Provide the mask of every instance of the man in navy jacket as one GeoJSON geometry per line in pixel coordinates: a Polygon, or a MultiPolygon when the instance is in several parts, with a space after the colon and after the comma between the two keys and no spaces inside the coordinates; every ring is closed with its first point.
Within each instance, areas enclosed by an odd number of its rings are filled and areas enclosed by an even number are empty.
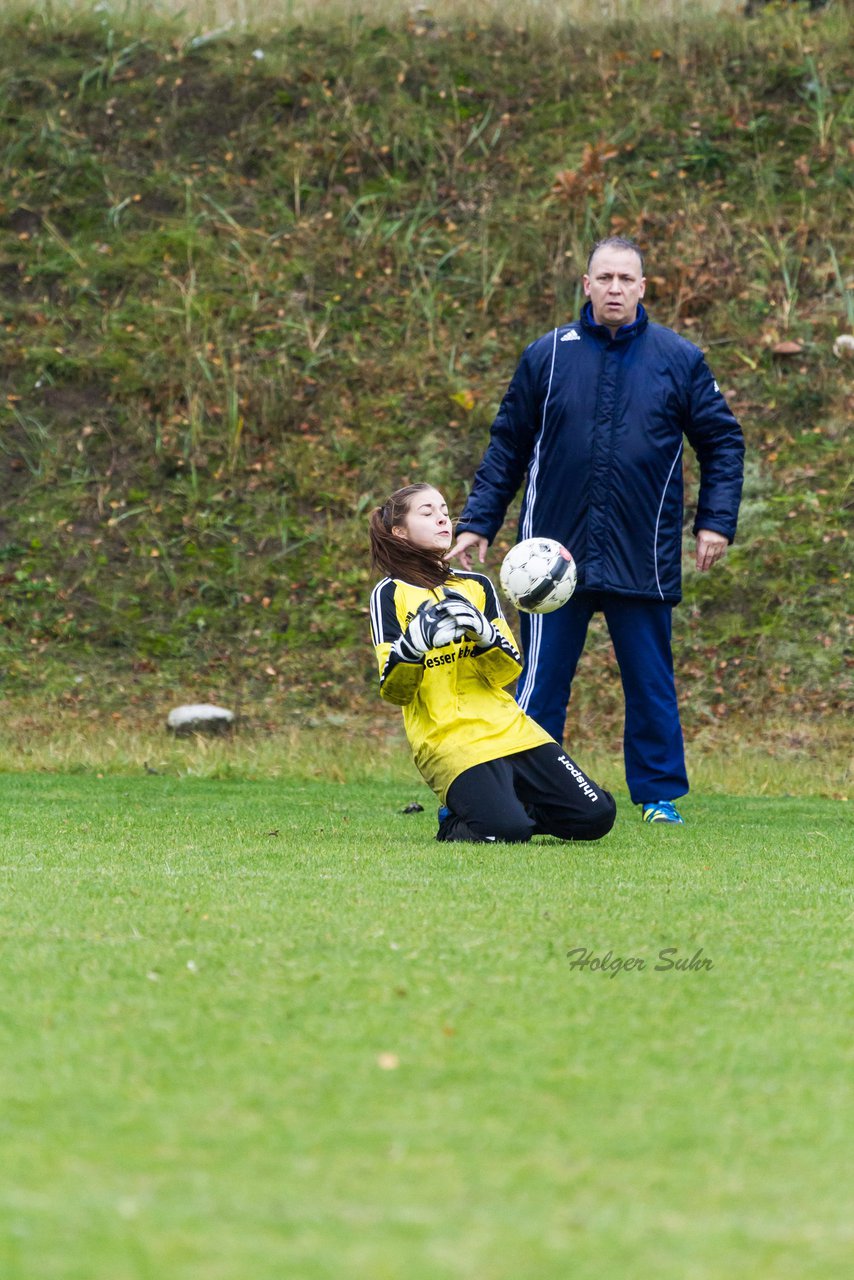
{"type": "Polygon", "coordinates": [[[568,546],[578,565],[578,589],[568,604],[551,614],[519,616],[526,664],[516,695],[523,708],[561,742],[571,684],[593,612],[603,612],[619,664],[626,705],[624,744],[626,774],[632,801],[642,805],[645,822],[682,822],[672,802],[688,790],[671,652],[671,607],[680,600],[683,502],[682,455],[684,435],[699,458],[700,489],[694,526],[697,568],[705,572],[721,558],[735,534],[742,483],[744,445],[741,430],[698,348],[669,329],[650,322],[641,303],[645,288],[642,252],[633,242],[614,236],[594,246],[583,281],[587,299],[578,321],[555,329],[526,348],[491,429],[491,438],[458,525],[456,542],[449,552],[470,569],[474,549],[482,562],[513,497],[527,474],[518,537],[549,536],[568,546]]]}

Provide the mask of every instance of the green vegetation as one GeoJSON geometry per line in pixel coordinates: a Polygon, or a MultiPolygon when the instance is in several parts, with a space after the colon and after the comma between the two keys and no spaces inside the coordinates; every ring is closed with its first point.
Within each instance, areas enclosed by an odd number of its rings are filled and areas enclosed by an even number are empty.
{"type": "Polygon", "coordinates": [[[410,782],[210,781],[194,777],[0,776],[0,834],[4,911],[0,1043],[3,1167],[0,1183],[0,1268],[5,1280],[129,1280],[143,1277],[299,1280],[519,1280],[519,1276],[612,1280],[653,1275],[663,1280],[821,1280],[844,1273],[851,1249],[851,1204],[844,1191],[850,1105],[850,831],[845,805],[833,801],[703,798],[684,803],[691,825],[677,831],[648,830],[630,815],[596,846],[459,847],[434,844],[435,810],[404,817],[410,782]],[[571,968],[568,950],[644,960],[647,968],[613,973],[571,968]],[[655,969],[700,954],[713,968],[655,969]]]}
{"type": "MultiPolygon", "coordinates": [[[[128,713],[113,712],[106,724],[96,724],[103,715],[57,717],[49,706],[35,713],[30,696],[6,699],[0,742],[0,774],[49,772],[136,777],[152,772],[162,776],[251,781],[409,784],[412,798],[432,809],[436,802],[415,769],[398,716],[362,717],[355,734],[347,717],[304,717],[301,726],[283,729],[272,722],[221,737],[165,735],[160,714],[135,706],[128,713]]],[[[716,720],[696,730],[687,745],[688,761],[693,790],[700,795],[824,798],[845,801],[851,798],[852,772],[849,729],[841,720],[823,724],[820,732],[795,725],[786,717],[763,722],[761,734],[735,717],[725,723],[716,720]]],[[[620,736],[602,722],[579,738],[576,751],[583,766],[613,792],[626,797],[620,736]]]]}
{"type": "MultiPolygon", "coordinates": [[[[689,569],[676,643],[691,730],[732,714],[827,716],[847,697],[842,596],[850,581],[847,365],[831,351],[837,335],[854,330],[850,266],[852,63],[844,3],[812,16],[796,5],[744,16],[640,20],[627,5],[613,23],[474,20],[357,18],[215,32],[135,10],[30,5],[3,12],[0,84],[0,310],[6,341],[0,363],[0,568],[4,687],[11,696],[32,694],[73,719],[105,707],[152,706],[165,692],[235,699],[256,723],[323,707],[334,716],[372,704],[374,671],[367,645],[365,515],[398,483],[426,476],[462,502],[496,405],[525,343],[578,306],[580,275],[590,240],[615,230],[648,244],[651,313],[701,343],[746,430],[750,452],[742,533],[723,570],[701,579],[689,569]]],[[[603,632],[586,656],[578,711],[615,724],[620,704],[603,632]]]]}
{"type": "Polygon", "coordinates": [[[0,317],[6,341],[0,354],[0,891],[4,905],[0,973],[0,1272],[5,1280],[565,1280],[827,1280],[851,1258],[851,1207],[844,1197],[850,1094],[851,869],[850,772],[843,595],[850,587],[849,365],[831,349],[854,325],[851,264],[852,76],[847,7],[771,6],[757,17],[655,16],[659,5],[614,1],[610,24],[590,18],[596,4],[510,6],[479,0],[396,16],[390,0],[267,3],[253,30],[241,0],[101,4],[21,0],[0,15],[0,317]],[[436,805],[411,765],[397,716],[377,705],[367,631],[366,512],[395,485],[423,476],[462,501],[497,402],[525,342],[577,308],[586,247],[611,230],[648,244],[651,311],[704,345],[749,438],[748,483],[740,541],[714,578],[688,572],[677,634],[693,784],[681,830],[646,829],[626,798],[619,741],[620,697],[604,629],[594,628],[576,703],[577,756],[617,794],[621,820],[598,845],[448,846],[433,842],[436,805]],[[233,738],[166,738],[164,700],[223,700],[241,716],[233,738]],[[644,961],[630,972],[571,967],[571,949],[644,961]]]}

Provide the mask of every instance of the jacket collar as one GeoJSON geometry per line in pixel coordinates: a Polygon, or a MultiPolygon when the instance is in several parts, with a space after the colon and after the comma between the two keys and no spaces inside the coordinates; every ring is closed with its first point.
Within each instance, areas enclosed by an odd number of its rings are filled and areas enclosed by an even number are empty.
{"type": "MultiPolygon", "coordinates": [[[[644,331],[648,323],[648,316],[643,305],[639,302],[636,318],[632,324],[621,326],[613,337],[613,341],[622,343],[633,339],[644,331]]],[[[611,332],[606,326],[597,324],[593,318],[592,305],[588,300],[581,309],[580,321],[584,329],[591,335],[600,340],[612,341],[611,332]]]]}

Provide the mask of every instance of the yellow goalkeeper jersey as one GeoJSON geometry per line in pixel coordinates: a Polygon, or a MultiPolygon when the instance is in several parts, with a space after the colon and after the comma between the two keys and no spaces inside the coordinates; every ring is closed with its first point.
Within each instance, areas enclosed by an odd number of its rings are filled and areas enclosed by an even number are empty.
{"type": "Polygon", "coordinates": [[[392,649],[422,603],[443,599],[445,588],[428,589],[387,577],[377,584],[371,596],[371,627],[379,668],[381,697],[402,708],[405,730],[419,771],[444,804],[452,780],[470,767],[554,741],[549,734],[523,712],[506,688],[521,674],[520,656],[490,580],[482,574],[457,572],[446,583],[447,588],[465,596],[494,624],[498,637],[491,647],[481,650],[467,639],[427,653],[422,664],[404,663],[392,649]]]}

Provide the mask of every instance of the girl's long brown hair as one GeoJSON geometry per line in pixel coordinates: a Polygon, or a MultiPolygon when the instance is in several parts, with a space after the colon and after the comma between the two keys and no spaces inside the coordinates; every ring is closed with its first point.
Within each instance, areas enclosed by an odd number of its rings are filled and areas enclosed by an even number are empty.
{"type": "Polygon", "coordinates": [[[404,525],[415,495],[435,487],[426,483],[418,483],[396,490],[384,504],[371,512],[369,525],[372,565],[392,578],[399,578],[409,583],[430,589],[443,584],[452,573],[451,567],[433,552],[413,546],[410,542],[393,534],[392,529],[404,525]]]}

